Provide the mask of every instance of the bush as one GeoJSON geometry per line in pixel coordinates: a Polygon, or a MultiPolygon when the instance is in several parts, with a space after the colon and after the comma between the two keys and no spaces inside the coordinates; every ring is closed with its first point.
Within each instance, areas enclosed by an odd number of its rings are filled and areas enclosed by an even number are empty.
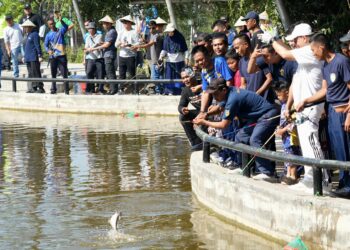
{"type": "Polygon", "coordinates": [[[82,46],[75,49],[70,48],[72,47],[67,47],[66,50],[67,59],[69,63],[82,63],[83,61],[84,55],[83,46],[82,46]]]}

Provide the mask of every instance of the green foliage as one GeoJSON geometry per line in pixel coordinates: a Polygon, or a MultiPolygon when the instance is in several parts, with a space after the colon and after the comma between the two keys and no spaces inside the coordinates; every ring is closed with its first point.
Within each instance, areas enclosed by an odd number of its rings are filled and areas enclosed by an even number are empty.
{"type": "Polygon", "coordinates": [[[71,47],[67,47],[66,50],[67,58],[68,62],[73,63],[81,63],[83,62],[84,54],[83,50],[83,46],[80,47],[76,49],[72,49],[71,47]]]}

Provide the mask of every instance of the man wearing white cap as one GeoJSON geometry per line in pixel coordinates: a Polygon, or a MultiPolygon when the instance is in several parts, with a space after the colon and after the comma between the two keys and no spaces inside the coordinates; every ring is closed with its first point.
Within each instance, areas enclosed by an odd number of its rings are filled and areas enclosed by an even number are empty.
{"type": "MultiPolygon", "coordinates": [[[[104,58],[105,68],[107,79],[116,79],[116,71],[114,62],[116,58],[116,53],[115,42],[117,38],[117,33],[114,27],[113,26],[114,22],[111,17],[107,15],[98,22],[102,22],[103,27],[106,32],[103,44],[99,46],[92,48],[90,52],[102,50],[104,51],[104,58]]],[[[110,94],[115,95],[118,91],[118,86],[117,84],[113,84],[110,91],[110,94]]],[[[100,85],[100,89],[103,89],[103,85],[100,85]]]]}
{"type": "MultiPolygon", "coordinates": [[[[267,43],[272,41],[272,45],[276,52],[283,58],[287,60],[293,60],[297,62],[298,66],[292,82],[288,101],[286,105],[286,117],[290,116],[290,112],[293,102],[298,111],[298,105],[307,98],[312,96],[322,88],[322,64],[313,54],[310,45],[310,38],[313,33],[310,24],[302,23],[295,26],[292,33],[285,39],[289,41],[294,40],[296,48],[291,50],[287,49],[281,40],[269,33],[264,33],[261,37],[262,42],[267,43]]],[[[324,110],[324,104],[319,104],[312,107],[306,108],[301,112],[297,112],[297,120],[300,125],[297,126],[301,149],[304,157],[323,159],[324,157],[320,144],[318,135],[319,129],[319,121],[324,110]]],[[[295,189],[301,189],[312,194],[313,186],[313,172],[312,167],[305,166],[305,172],[304,179],[290,188],[295,189]]]]}
{"type": "MultiPolygon", "coordinates": [[[[124,29],[119,35],[116,42],[116,47],[120,48],[119,55],[119,79],[126,79],[126,73],[128,72],[131,78],[134,78],[136,74],[136,64],[137,46],[139,43],[139,39],[138,35],[136,31],[131,28],[135,23],[130,15],[120,18],[120,20],[123,23],[124,29]]],[[[131,86],[124,85],[120,84],[119,94],[129,93],[133,87],[131,86]]]]}
{"type": "MultiPolygon", "coordinates": [[[[167,24],[164,20],[159,17],[155,19],[150,20],[149,24],[150,32],[149,36],[147,37],[146,38],[147,43],[140,45],[134,46],[137,48],[145,48],[147,49],[146,58],[148,60],[150,68],[151,68],[151,79],[161,79],[163,78],[157,64],[158,60],[159,57],[163,47],[163,41],[164,39],[162,33],[158,30],[161,30],[160,26],[162,27],[167,24]]],[[[159,94],[161,94],[161,91],[158,84],[155,91],[159,94]]]]}
{"type": "MultiPolygon", "coordinates": [[[[29,78],[41,78],[40,63],[43,59],[42,58],[42,51],[40,45],[40,39],[37,31],[33,29],[36,27],[30,20],[26,20],[21,26],[25,29],[23,30],[28,34],[25,45],[24,61],[27,67],[29,78]]],[[[36,82],[38,83],[31,82],[31,88],[26,93],[45,93],[42,82],[36,82]]]]}

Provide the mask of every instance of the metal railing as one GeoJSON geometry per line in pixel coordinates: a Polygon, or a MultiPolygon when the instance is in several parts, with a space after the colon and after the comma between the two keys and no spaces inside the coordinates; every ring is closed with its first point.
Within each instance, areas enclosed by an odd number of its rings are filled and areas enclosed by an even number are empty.
{"type": "Polygon", "coordinates": [[[203,143],[203,162],[210,163],[210,144],[212,144],[233,150],[238,151],[242,153],[242,166],[248,166],[243,169],[243,176],[250,177],[251,168],[248,164],[249,160],[249,155],[253,155],[255,157],[259,157],[278,162],[289,162],[298,165],[310,166],[313,167],[313,172],[314,184],[314,195],[323,195],[322,184],[322,168],[333,170],[350,170],[350,162],[332,160],[320,159],[308,158],[300,156],[288,154],[280,152],[276,152],[260,148],[258,148],[216,137],[208,135],[198,127],[195,130],[197,135],[202,139],[203,143]]]}
{"type": "Polygon", "coordinates": [[[155,80],[149,79],[113,79],[115,80],[109,79],[87,79],[65,78],[45,78],[47,77],[41,78],[22,78],[8,77],[2,76],[4,77],[0,77],[0,81],[3,80],[12,82],[12,90],[13,92],[17,92],[17,82],[24,82],[28,83],[33,82],[57,82],[80,83],[84,83],[105,84],[109,84],[113,85],[118,84],[132,84],[136,88],[137,85],[142,84],[154,83],[155,84],[165,84],[181,82],[181,79],[159,79],[155,80]]]}

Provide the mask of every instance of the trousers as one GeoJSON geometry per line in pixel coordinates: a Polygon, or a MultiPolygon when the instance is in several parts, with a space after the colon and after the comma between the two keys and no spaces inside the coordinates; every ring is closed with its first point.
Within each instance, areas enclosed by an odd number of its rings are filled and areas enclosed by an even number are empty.
{"type": "MultiPolygon", "coordinates": [[[[52,78],[56,78],[57,77],[58,67],[63,77],[64,78],[68,78],[68,68],[67,63],[68,65],[67,58],[64,54],[63,56],[60,56],[53,58],[50,59],[50,66],[52,78]]],[[[51,88],[51,92],[52,92],[56,93],[57,89],[56,82],[52,82],[51,88]]],[[[65,93],[69,93],[69,86],[68,82],[64,82],[64,85],[65,93]]]]}
{"type": "MultiPolygon", "coordinates": [[[[29,78],[41,78],[40,63],[39,61],[33,61],[31,62],[27,62],[26,64],[29,78]]],[[[31,89],[35,90],[38,88],[44,89],[43,88],[43,82],[32,82],[31,85],[31,89]]]]}

